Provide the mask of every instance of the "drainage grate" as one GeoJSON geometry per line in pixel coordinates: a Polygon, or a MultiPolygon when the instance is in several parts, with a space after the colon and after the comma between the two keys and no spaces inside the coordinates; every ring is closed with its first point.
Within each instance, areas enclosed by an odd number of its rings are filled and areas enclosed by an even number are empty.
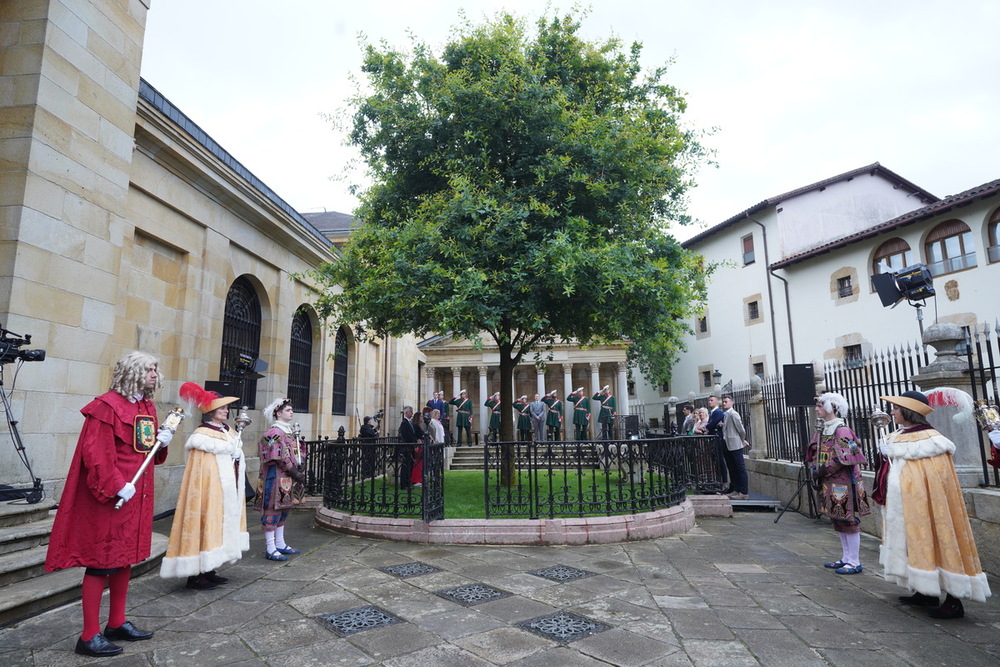
{"type": "Polygon", "coordinates": [[[564,582],[571,581],[596,575],[594,573],[563,565],[554,565],[543,569],[527,572],[529,574],[549,580],[559,582],[564,582]]]}
{"type": "Polygon", "coordinates": [[[543,637],[562,643],[568,642],[608,630],[611,626],[591,619],[566,612],[558,612],[553,614],[532,619],[516,624],[516,626],[543,637]]]}
{"type": "Polygon", "coordinates": [[[402,579],[433,573],[440,572],[440,569],[420,562],[412,562],[381,568],[377,568],[381,571],[395,576],[402,579]]]}
{"type": "Polygon", "coordinates": [[[447,590],[439,591],[436,594],[466,606],[470,606],[507,597],[512,594],[480,583],[475,583],[447,590]]]}
{"type": "Polygon", "coordinates": [[[367,606],[315,617],[319,622],[329,629],[341,636],[351,635],[362,631],[402,622],[402,620],[385,611],[374,606],[367,606]]]}

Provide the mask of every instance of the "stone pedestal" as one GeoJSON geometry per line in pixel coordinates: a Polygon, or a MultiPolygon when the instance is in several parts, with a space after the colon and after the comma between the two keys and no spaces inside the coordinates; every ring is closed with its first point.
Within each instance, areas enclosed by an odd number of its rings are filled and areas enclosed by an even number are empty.
{"type": "Polygon", "coordinates": [[[933,411],[927,418],[931,425],[957,446],[953,458],[962,488],[977,488],[982,480],[981,440],[977,423],[967,409],[972,403],[971,384],[966,373],[966,363],[956,352],[955,347],[966,339],[960,326],[948,323],[938,323],[930,326],[924,331],[923,342],[935,349],[935,359],[911,378],[924,394],[936,389],[950,388],[956,391],[942,394],[932,401],[933,411]]]}

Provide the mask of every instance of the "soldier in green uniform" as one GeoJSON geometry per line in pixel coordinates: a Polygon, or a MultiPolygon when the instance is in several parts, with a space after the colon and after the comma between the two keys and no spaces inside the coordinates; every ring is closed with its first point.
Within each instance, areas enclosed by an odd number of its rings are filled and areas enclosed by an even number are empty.
{"type": "Polygon", "coordinates": [[[531,440],[531,431],[532,429],[528,412],[528,408],[529,402],[526,395],[523,395],[512,403],[512,406],[518,414],[517,424],[518,436],[518,441],[526,442],[531,440]]]}
{"type": "Polygon", "coordinates": [[[465,430],[469,445],[472,445],[471,435],[472,413],[472,407],[471,400],[467,398],[467,393],[464,389],[459,392],[459,396],[453,397],[448,403],[456,407],[457,446],[462,446],[462,430],[465,430]]]}
{"type": "Polygon", "coordinates": [[[548,406],[547,425],[549,429],[549,440],[560,441],[561,426],[563,418],[563,402],[557,398],[557,390],[552,390],[542,399],[548,406]]]}
{"type": "Polygon", "coordinates": [[[590,416],[590,399],[583,395],[583,387],[579,387],[566,398],[574,404],[574,411],[573,422],[575,429],[575,439],[579,441],[588,440],[588,431],[590,416]]]}
{"type": "Polygon", "coordinates": [[[614,419],[616,415],[616,401],[612,391],[610,389],[609,385],[605,385],[600,392],[594,394],[593,400],[600,402],[601,406],[598,421],[601,425],[602,430],[601,435],[601,439],[610,439],[612,434],[614,419]]]}
{"type": "Polygon", "coordinates": [[[499,434],[501,426],[500,399],[500,393],[496,392],[484,402],[484,406],[490,409],[490,414],[488,428],[490,441],[497,441],[499,438],[499,434]]]}

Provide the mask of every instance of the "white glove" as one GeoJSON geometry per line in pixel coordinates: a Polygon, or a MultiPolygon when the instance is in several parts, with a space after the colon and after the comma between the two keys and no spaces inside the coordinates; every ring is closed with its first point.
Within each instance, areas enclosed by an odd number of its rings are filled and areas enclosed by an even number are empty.
{"type": "Polygon", "coordinates": [[[988,435],[991,442],[994,446],[1000,447],[1000,430],[994,430],[990,431],[988,435]]]}
{"type": "Polygon", "coordinates": [[[125,485],[116,495],[121,498],[126,502],[130,500],[134,495],[136,491],[136,487],[130,482],[125,484],[125,485]]]}
{"type": "Polygon", "coordinates": [[[160,442],[163,447],[167,447],[170,443],[174,434],[173,432],[168,429],[164,428],[159,430],[156,436],[156,440],[160,442]]]}

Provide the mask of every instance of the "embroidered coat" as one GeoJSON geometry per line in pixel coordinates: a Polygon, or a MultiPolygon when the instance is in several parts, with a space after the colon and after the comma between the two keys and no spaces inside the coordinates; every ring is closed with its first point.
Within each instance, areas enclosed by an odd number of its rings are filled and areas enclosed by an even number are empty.
{"type": "Polygon", "coordinates": [[[293,480],[289,473],[300,468],[305,457],[304,443],[298,440],[290,431],[290,427],[285,427],[280,423],[275,423],[264,433],[259,442],[260,470],[254,506],[257,511],[289,509],[298,503],[302,492],[301,485],[293,480]]]}
{"type": "Polygon", "coordinates": [[[819,510],[834,520],[856,524],[860,517],[869,514],[871,509],[862,480],[862,472],[859,465],[867,461],[858,444],[856,436],[842,419],[838,418],[827,422],[813,437],[807,451],[806,460],[814,479],[821,484],[819,504],[819,510]]]}
{"type": "MultiPolygon", "coordinates": [[[[147,399],[132,402],[112,391],[97,397],[81,410],[85,419],[67,476],[48,546],[45,568],[49,572],[71,567],[116,568],[139,563],[150,556],[154,499],[154,465],[148,466],[136,484],[136,494],[118,510],[114,510],[118,491],[131,481],[154,444],[158,425],[154,403],[147,399]]],[[[162,446],[154,456],[154,463],[163,463],[168,453],[162,446]]]]}
{"type": "Polygon", "coordinates": [[[938,596],[943,592],[953,596],[982,602],[992,594],[982,569],[952,457],[955,444],[928,425],[895,431],[882,445],[880,450],[888,460],[889,468],[880,559],[886,580],[925,595],[938,596]]]}
{"type": "Polygon", "coordinates": [[[240,435],[231,429],[220,430],[209,424],[202,424],[192,433],[185,446],[187,459],[166,554],[161,565],[160,576],[164,578],[187,577],[210,571],[223,564],[236,562],[249,547],[249,536],[246,523],[245,466],[240,435]]]}

